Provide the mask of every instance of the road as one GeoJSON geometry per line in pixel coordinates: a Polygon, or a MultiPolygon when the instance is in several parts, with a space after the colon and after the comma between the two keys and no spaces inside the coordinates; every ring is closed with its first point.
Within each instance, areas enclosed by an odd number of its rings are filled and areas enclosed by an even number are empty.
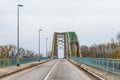
{"type": "Polygon", "coordinates": [[[79,69],[75,66],[65,59],[55,59],[57,60],[52,60],[43,64],[41,64],[35,67],[25,70],[15,74],[9,76],[2,79],[0,79],[1,80],[94,80],[96,79],[92,79],[92,77],[81,70],[79,69]]]}

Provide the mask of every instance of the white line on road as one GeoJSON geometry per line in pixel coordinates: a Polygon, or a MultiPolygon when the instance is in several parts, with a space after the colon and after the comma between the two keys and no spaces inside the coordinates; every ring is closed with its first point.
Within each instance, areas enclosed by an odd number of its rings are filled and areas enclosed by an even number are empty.
{"type": "Polygon", "coordinates": [[[52,68],[45,78],[44,80],[48,80],[47,79],[56,66],[58,64],[58,60],[56,63],[52,68]]]}

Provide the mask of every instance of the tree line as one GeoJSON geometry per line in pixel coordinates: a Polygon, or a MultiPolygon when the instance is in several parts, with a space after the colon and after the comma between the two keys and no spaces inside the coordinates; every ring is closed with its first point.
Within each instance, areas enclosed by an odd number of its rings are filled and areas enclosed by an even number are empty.
{"type": "Polygon", "coordinates": [[[91,46],[82,45],[81,47],[81,51],[82,57],[86,57],[101,58],[115,58],[120,59],[120,32],[119,32],[116,37],[116,38],[118,42],[115,42],[113,37],[111,40],[111,42],[100,44],[99,45],[95,44],[94,44],[91,46]]]}
{"type": "Polygon", "coordinates": [[[17,53],[17,47],[14,45],[7,45],[3,46],[0,46],[0,59],[11,58],[17,58],[19,56],[21,58],[26,58],[39,56],[36,54],[34,54],[36,53],[30,50],[26,50],[22,48],[19,48],[19,50],[17,53]]]}

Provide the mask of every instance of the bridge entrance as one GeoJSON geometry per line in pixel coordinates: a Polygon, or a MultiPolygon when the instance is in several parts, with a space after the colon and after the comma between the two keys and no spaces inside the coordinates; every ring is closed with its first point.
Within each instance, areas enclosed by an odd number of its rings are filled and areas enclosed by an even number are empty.
{"type": "Polygon", "coordinates": [[[65,56],[66,48],[65,44],[66,42],[65,37],[65,33],[55,33],[54,38],[54,45],[53,43],[54,49],[54,58],[64,58],[65,56]]]}
{"type": "Polygon", "coordinates": [[[58,50],[58,58],[64,58],[64,50],[58,50]]]}
{"type": "Polygon", "coordinates": [[[56,37],[57,43],[57,49],[56,53],[58,56],[58,58],[64,58],[65,50],[65,35],[62,33],[57,33],[56,37]]]}
{"type": "Polygon", "coordinates": [[[61,33],[55,32],[54,34],[52,46],[51,58],[70,58],[70,56],[75,56],[79,57],[80,56],[79,45],[77,37],[75,33],[76,32],[65,32],[61,33]]]}

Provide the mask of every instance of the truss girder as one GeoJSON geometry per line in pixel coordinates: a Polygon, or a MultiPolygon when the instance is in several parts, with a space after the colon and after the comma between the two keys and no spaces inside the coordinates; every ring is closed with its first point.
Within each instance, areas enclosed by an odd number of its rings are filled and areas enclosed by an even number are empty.
{"type": "Polygon", "coordinates": [[[75,32],[65,32],[61,33],[55,32],[53,37],[52,50],[51,54],[51,58],[58,58],[58,50],[60,49],[64,50],[64,56],[65,58],[69,58],[71,56],[75,56],[80,57],[81,56],[80,52],[79,43],[77,38],[77,34],[76,36],[75,32]]]}

